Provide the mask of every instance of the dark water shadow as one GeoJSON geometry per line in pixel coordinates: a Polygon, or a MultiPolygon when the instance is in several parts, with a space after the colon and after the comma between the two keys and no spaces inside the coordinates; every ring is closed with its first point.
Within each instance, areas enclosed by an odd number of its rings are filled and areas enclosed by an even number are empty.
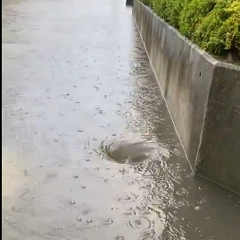
{"type": "Polygon", "coordinates": [[[133,6],[133,0],[126,0],[126,6],[133,6]]]}

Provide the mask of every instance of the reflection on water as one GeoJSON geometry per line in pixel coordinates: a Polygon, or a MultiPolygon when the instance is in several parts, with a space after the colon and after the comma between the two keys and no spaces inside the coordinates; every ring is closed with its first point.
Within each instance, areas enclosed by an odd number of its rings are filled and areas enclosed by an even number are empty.
{"type": "MultiPolygon", "coordinates": [[[[164,146],[169,150],[170,154],[168,158],[161,156],[153,155],[147,160],[134,167],[137,172],[141,174],[143,178],[139,180],[145,191],[145,202],[150,209],[157,212],[165,227],[161,235],[163,239],[238,239],[239,234],[239,230],[235,223],[240,221],[240,197],[216,185],[199,178],[193,176],[190,168],[184,156],[183,151],[175,132],[166,107],[153,73],[150,69],[148,60],[138,36],[136,32],[135,43],[134,60],[132,74],[135,78],[135,84],[132,102],[132,107],[137,113],[138,128],[144,129],[146,135],[151,136],[151,140],[153,140],[164,146]],[[225,224],[225,229],[224,233],[218,230],[225,224]]],[[[135,125],[130,119],[130,124],[135,125]]]]}

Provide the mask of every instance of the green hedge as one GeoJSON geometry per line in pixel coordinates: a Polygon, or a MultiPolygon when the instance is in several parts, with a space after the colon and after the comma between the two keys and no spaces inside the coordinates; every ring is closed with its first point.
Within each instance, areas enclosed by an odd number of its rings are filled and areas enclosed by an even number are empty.
{"type": "Polygon", "coordinates": [[[240,0],[140,0],[145,4],[151,7],[155,13],[180,31],[185,36],[197,44],[201,48],[213,54],[220,55],[225,55],[230,52],[240,59],[240,0]]]}

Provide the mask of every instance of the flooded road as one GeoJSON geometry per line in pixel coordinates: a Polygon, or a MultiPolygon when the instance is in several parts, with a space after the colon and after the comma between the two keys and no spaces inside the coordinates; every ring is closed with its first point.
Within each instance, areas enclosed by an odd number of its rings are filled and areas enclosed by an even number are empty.
{"type": "Polygon", "coordinates": [[[3,141],[2,145],[3,187],[2,205],[3,209],[2,224],[3,240],[40,240],[44,239],[69,240],[160,240],[238,240],[240,235],[240,197],[201,178],[194,177],[186,159],[150,66],[139,35],[132,19],[131,8],[127,8],[123,0],[40,0],[3,0],[2,45],[3,49],[2,98],[2,115],[3,141]]]}

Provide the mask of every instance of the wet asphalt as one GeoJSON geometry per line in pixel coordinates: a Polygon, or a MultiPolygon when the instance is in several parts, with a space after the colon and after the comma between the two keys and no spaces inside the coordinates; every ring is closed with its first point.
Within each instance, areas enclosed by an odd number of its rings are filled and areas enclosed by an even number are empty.
{"type": "Polygon", "coordinates": [[[69,240],[149,240],[153,239],[174,240],[240,240],[240,197],[199,177],[194,177],[186,159],[150,66],[147,56],[133,20],[130,7],[126,7],[124,0],[40,0],[4,0],[2,14],[2,95],[2,172],[3,176],[2,205],[2,227],[4,240],[40,240],[44,239],[69,240]]]}

